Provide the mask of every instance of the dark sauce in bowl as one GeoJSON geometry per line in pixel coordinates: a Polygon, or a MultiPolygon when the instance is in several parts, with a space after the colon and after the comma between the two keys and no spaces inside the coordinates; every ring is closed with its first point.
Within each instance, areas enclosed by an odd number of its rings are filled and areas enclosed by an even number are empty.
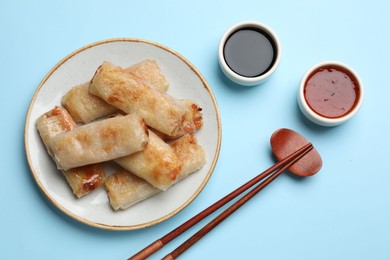
{"type": "Polygon", "coordinates": [[[319,115],[328,118],[339,118],[344,116],[351,112],[357,105],[360,95],[360,89],[358,85],[358,81],[351,72],[337,65],[327,65],[317,69],[311,73],[306,81],[304,89],[304,96],[307,103],[312,110],[319,115]]]}
{"type": "Polygon", "coordinates": [[[276,50],[274,42],[268,33],[256,28],[242,28],[232,33],[227,40],[224,46],[223,53],[225,61],[231,70],[240,75],[246,77],[256,77],[264,74],[271,69],[275,62],[276,58],[276,50]]]}

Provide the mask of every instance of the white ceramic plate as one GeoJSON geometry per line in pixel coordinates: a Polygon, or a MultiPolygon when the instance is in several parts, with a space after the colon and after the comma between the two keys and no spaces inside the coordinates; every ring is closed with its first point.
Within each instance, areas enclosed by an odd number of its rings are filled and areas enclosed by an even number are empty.
{"type": "Polygon", "coordinates": [[[119,39],[111,39],[91,44],[72,53],[59,62],[45,77],[40,84],[33,97],[27,114],[25,132],[25,145],[28,162],[33,176],[39,187],[48,199],[64,213],[83,223],[100,228],[114,230],[129,230],[147,227],[161,222],[176,214],[194,200],[204,187],[212,174],[218,158],[221,141],[221,126],[219,113],[216,101],[211,89],[197,69],[188,61],[178,53],[164,46],[153,42],[137,39],[123,38],[119,39]],[[116,212],[111,209],[105,190],[101,188],[80,199],[76,199],[61,172],[56,169],[55,165],[47,153],[35,126],[36,119],[41,115],[61,103],[61,97],[71,88],[76,85],[90,80],[98,67],[105,59],[124,68],[145,59],[155,59],[171,84],[167,93],[177,98],[185,98],[194,100],[203,108],[204,125],[196,134],[199,142],[205,150],[207,158],[207,163],[203,168],[175,185],[165,192],[161,192],[154,196],[125,210],[116,212]]]}

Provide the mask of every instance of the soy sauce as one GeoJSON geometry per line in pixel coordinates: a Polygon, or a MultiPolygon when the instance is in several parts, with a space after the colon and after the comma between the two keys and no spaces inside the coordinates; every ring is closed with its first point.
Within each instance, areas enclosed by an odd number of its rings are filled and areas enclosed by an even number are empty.
{"type": "Polygon", "coordinates": [[[226,41],[224,48],[224,57],[227,64],[235,73],[245,77],[256,77],[266,73],[271,68],[275,61],[276,57],[276,52],[275,43],[267,33],[255,28],[246,28],[235,31],[226,41]]]}

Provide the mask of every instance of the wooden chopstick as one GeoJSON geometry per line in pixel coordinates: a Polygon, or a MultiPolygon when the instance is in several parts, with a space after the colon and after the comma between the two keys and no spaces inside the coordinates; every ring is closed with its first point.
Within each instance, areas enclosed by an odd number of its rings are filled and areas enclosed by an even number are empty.
{"type": "MultiPolygon", "coordinates": [[[[219,200],[178,227],[159,239],[155,241],[128,259],[131,260],[137,260],[144,259],[157,251],[172,240],[177,237],[212,213],[250,188],[254,185],[262,180],[278,169],[281,168],[278,172],[271,176],[269,182],[265,181],[262,183],[266,183],[263,188],[258,188],[261,184],[251,191],[252,192],[256,189],[260,189],[242,203],[244,203],[256,194],[275,178],[310,151],[313,147],[310,142],[284,159],[269,168],[249,181],[227,195],[219,200]]],[[[189,246],[185,248],[184,246],[175,253],[179,255],[199,239],[192,238],[196,241],[191,241],[189,246]]],[[[236,209],[226,216],[226,217],[236,210],[236,209]]],[[[253,193],[248,193],[247,196],[253,193]]],[[[240,204],[237,209],[241,206],[240,204]]]]}
{"type": "Polygon", "coordinates": [[[180,255],[204,236],[239,208],[252,198],[265,187],[279,176],[287,169],[290,167],[310,151],[314,147],[310,147],[310,148],[299,155],[290,162],[272,174],[264,181],[259,184],[249,192],[220,214],[192,236],[173,251],[163,258],[165,260],[174,259],[180,255]]]}

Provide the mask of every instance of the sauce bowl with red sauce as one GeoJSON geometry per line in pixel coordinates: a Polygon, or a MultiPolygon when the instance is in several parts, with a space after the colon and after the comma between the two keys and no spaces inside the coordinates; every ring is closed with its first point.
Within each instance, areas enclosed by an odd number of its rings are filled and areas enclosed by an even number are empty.
{"type": "Polygon", "coordinates": [[[326,61],[318,64],[309,69],[304,75],[301,80],[298,93],[298,103],[301,110],[308,119],[317,124],[324,126],[335,126],[345,122],[355,115],[362,105],[364,93],[363,83],[356,72],[348,66],[342,63],[335,61],[326,61]]]}

